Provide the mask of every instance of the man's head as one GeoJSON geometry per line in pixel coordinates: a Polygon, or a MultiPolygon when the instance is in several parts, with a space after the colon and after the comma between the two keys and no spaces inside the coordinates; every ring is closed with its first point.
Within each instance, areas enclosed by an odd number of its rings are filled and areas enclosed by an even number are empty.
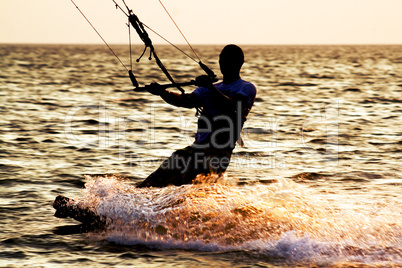
{"type": "Polygon", "coordinates": [[[229,75],[238,74],[244,62],[244,54],[242,50],[239,46],[231,44],[226,46],[225,46],[221,52],[219,59],[220,68],[223,75],[229,75]]]}

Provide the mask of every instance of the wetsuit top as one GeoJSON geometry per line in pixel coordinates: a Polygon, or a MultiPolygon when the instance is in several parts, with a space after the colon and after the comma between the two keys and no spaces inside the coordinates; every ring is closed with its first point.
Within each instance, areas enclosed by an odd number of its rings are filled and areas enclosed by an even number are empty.
{"type": "Polygon", "coordinates": [[[200,100],[202,111],[198,121],[198,129],[195,135],[195,144],[206,144],[215,148],[226,148],[233,149],[237,140],[238,140],[243,125],[249,112],[253,106],[256,95],[256,87],[251,83],[247,82],[242,79],[241,79],[229,84],[225,84],[221,82],[215,84],[215,87],[225,95],[235,100],[238,100],[237,106],[235,111],[225,111],[221,101],[220,101],[210,92],[208,88],[202,87],[197,88],[193,92],[200,100]]]}

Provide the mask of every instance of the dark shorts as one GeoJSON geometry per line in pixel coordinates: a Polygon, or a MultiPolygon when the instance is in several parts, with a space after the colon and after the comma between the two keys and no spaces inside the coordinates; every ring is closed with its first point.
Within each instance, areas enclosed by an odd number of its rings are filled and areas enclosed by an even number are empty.
{"type": "Polygon", "coordinates": [[[137,186],[140,187],[163,187],[169,185],[175,185],[177,186],[185,184],[189,184],[200,174],[221,174],[226,170],[229,164],[232,151],[231,149],[222,149],[200,148],[189,146],[175,152],[161,164],[159,168],[155,171],[146,179],[142,183],[137,186]]]}

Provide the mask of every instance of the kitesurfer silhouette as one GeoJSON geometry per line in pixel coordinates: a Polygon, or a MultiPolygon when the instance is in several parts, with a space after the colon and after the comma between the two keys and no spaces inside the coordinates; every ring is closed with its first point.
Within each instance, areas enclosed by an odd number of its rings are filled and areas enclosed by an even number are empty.
{"type": "Polygon", "coordinates": [[[180,94],[163,89],[159,84],[154,83],[147,87],[148,92],[158,95],[166,102],[177,107],[192,108],[197,108],[199,113],[197,133],[193,144],[175,152],[161,164],[159,168],[151,174],[136,187],[164,187],[170,185],[191,184],[198,174],[222,174],[227,168],[236,142],[240,137],[240,133],[247,116],[254,103],[256,92],[256,88],[252,83],[244,81],[240,76],[240,71],[244,61],[244,53],[239,46],[231,44],[224,47],[219,56],[220,69],[223,76],[223,81],[215,84],[209,76],[205,75],[196,78],[196,85],[199,87],[189,94],[180,94]]]}

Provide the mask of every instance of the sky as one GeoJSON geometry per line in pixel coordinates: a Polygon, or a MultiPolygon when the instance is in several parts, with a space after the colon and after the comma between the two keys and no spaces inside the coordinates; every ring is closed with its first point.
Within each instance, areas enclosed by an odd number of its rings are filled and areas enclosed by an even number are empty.
{"type": "MultiPolygon", "coordinates": [[[[164,4],[191,44],[225,44],[229,43],[244,44],[402,44],[402,0],[201,0],[162,0],[164,4]]],[[[70,0],[0,0],[0,43],[92,43],[103,43],[78,11],[70,0]]],[[[115,9],[112,0],[74,0],[79,7],[109,44],[128,44],[128,36],[127,17],[119,10],[115,9]]],[[[126,0],[126,2],[142,22],[175,44],[186,43],[171,21],[158,0],[126,0]]],[[[154,43],[166,43],[162,39],[149,33],[154,43]]],[[[133,43],[142,43],[137,36],[133,36],[133,43]]],[[[121,4],[121,0],[115,0],[121,4]]]]}

